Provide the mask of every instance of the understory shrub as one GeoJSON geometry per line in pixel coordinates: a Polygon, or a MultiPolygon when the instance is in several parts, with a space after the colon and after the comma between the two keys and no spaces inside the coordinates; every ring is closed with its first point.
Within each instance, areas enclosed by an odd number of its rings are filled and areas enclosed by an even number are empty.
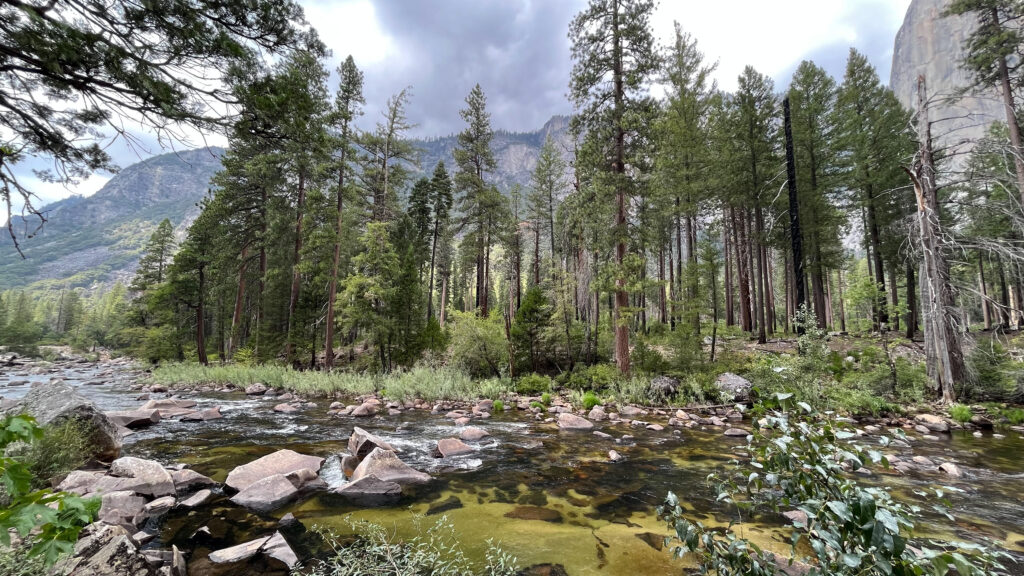
{"type": "Polygon", "coordinates": [[[533,396],[550,391],[551,386],[551,379],[547,376],[535,374],[529,374],[522,377],[516,382],[515,389],[518,394],[529,396],[533,396]]]}
{"type": "Polygon", "coordinates": [[[602,403],[598,397],[595,393],[591,391],[587,391],[583,396],[582,401],[582,405],[587,411],[602,403]]]}
{"type": "Polygon", "coordinates": [[[968,406],[960,404],[953,404],[949,410],[950,416],[953,420],[962,424],[970,421],[973,415],[972,411],[968,406]]]}
{"type": "Polygon", "coordinates": [[[589,366],[578,365],[569,375],[564,385],[569,389],[581,391],[592,390],[596,392],[602,392],[612,389],[622,378],[618,368],[610,364],[597,364],[589,366]]]}
{"type": "Polygon", "coordinates": [[[44,428],[42,436],[33,442],[22,447],[19,451],[18,459],[24,463],[32,474],[32,489],[50,488],[52,480],[59,479],[85,464],[90,459],[92,446],[90,440],[95,432],[95,427],[90,422],[72,418],[44,428]]]}
{"type": "MultiPolygon", "coordinates": [[[[718,501],[737,507],[737,514],[749,518],[756,508],[767,508],[777,513],[796,509],[806,517],[790,519],[790,558],[776,556],[743,537],[742,524],[721,530],[705,527],[702,523],[689,520],[676,495],[671,492],[657,514],[666,521],[676,544],[671,550],[676,557],[695,556],[702,573],[724,576],[772,576],[783,574],[782,568],[793,562],[803,564],[809,576],[897,576],[922,575],[995,576],[1008,574],[1002,564],[1009,556],[984,544],[946,542],[913,537],[915,526],[921,519],[919,507],[895,500],[884,487],[863,486],[846,472],[874,465],[889,466],[881,451],[856,444],[854,435],[828,416],[813,413],[809,405],[801,404],[799,414],[781,409],[791,404],[792,395],[777,395],[762,429],[753,431],[747,442],[748,465],[731,478],[711,477],[720,486],[718,501]]],[[[943,488],[920,494],[953,522],[944,494],[957,489],[943,488]]],[[[889,445],[889,437],[880,437],[880,448],[889,445]]]]}
{"type": "Polygon", "coordinates": [[[516,573],[517,559],[489,540],[484,562],[474,562],[469,559],[459,543],[455,527],[445,516],[431,526],[420,526],[425,520],[421,517],[413,517],[418,536],[402,541],[384,526],[366,521],[347,520],[355,535],[354,539],[342,537],[332,531],[316,528],[331,547],[330,557],[315,564],[310,571],[301,572],[310,576],[439,576],[511,576],[516,573]]]}
{"type": "Polygon", "coordinates": [[[972,400],[1017,401],[1024,399],[1024,364],[1014,361],[1004,346],[996,339],[980,342],[972,349],[967,358],[969,381],[960,393],[962,397],[972,400]]]}

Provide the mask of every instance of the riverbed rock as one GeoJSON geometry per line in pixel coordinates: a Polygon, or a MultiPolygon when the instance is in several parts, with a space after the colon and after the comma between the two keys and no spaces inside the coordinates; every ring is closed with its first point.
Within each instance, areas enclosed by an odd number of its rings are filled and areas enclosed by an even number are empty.
{"type": "Polygon", "coordinates": [[[114,460],[120,455],[122,437],[117,425],[113,422],[90,401],[77,393],[71,386],[62,383],[31,388],[24,398],[4,411],[8,415],[27,413],[33,416],[38,424],[44,427],[71,420],[76,420],[92,425],[93,431],[90,441],[93,456],[102,461],[107,462],[114,460]]]}
{"type": "Polygon", "coordinates": [[[260,538],[228,548],[209,553],[208,561],[212,566],[208,573],[201,564],[199,570],[193,569],[192,573],[221,575],[232,574],[277,574],[289,570],[298,563],[298,558],[280,532],[275,532],[272,536],[260,538]]]}
{"type": "Polygon", "coordinates": [[[648,396],[654,404],[663,404],[675,397],[678,391],[680,383],[678,379],[668,376],[659,376],[651,379],[648,389],[648,396]]]}
{"type": "Polygon", "coordinates": [[[171,510],[177,502],[175,496],[163,496],[165,497],[158,498],[146,504],[143,508],[143,515],[146,517],[155,517],[160,516],[171,510]]]}
{"type": "Polygon", "coordinates": [[[146,504],[146,499],[130,491],[119,491],[103,494],[101,498],[101,507],[97,519],[109,524],[123,527],[133,534],[142,519],[140,516],[146,504]]]}
{"type": "Polygon", "coordinates": [[[269,512],[285,504],[297,496],[299,491],[297,487],[283,474],[275,474],[259,480],[251,484],[232,497],[231,501],[239,505],[261,512],[269,512]]]}
{"type": "Polygon", "coordinates": [[[608,457],[610,461],[615,462],[619,462],[623,460],[622,455],[615,450],[610,450],[608,453],[608,457]]]}
{"type": "Polygon", "coordinates": [[[490,436],[489,432],[477,427],[468,427],[459,434],[462,441],[479,441],[486,437],[490,436]]]}
{"type": "Polygon", "coordinates": [[[564,520],[561,515],[557,510],[536,506],[518,506],[506,513],[504,517],[523,520],[535,520],[553,523],[560,523],[564,520]]]}
{"type": "Polygon", "coordinates": [[[431,478],[428,474],[415,470],[400,460],[393,451],[385,450],[378,447],[373,450],[362,460],[353,473],[351,479],[355,481],[366,476],[375,476],[380,480],[397,483],[401,485],[412,484],[420,484],[429,482],[431,478]]]}
{"type": "Polygon", "coordinates": [[[216,482],[208,477],[201,474],[190,469],[179,470],[171,471],[170,473],[176,492],[180,495],[194,489],[208,487],[216,485],[216,482]]]}
{"type": "Polygon", "coordinates": [[[252,384],[248,386],[244,389],[245,394],[251,396],[259,396],[263,395],[268,391],[268,387],[262,383],[257,382],[252,384]]]}
{"type": "Polygon", "coordinates": [[[377,412],[377,405],[367,402],[355,407],[352,411],[350,415],[354,417],[373,417],[377,412]]]}
{"type": "Polygon", "coordinates": [[[161,418],[159,410],[154,409],[144,410],[111,411],[104,414],[117,425],[126,427],[132,429],[146,427],[159,422],[161,418]]]}
{"type": "Polygon", "coordinates": [[[731,372],[727,372],[718,376],[715,381],[715,386],[723,393],[730,398],[730,401],[741,402],[747,402],[750,398],[750,392],[752,388],[752,383],[748,380],[731,372]]]}
{"type": "Polygon", "coordinates": [[[744,429],[736,428],[731,428],[726,430],[723,434],[730,437],[747,437],[750,433],[744,429]]]}
{"type": "Polygon", "coordinates": [[[464,443],[459,439],[453,438],[446,438],[438,441],[436,446],[433,452],[433,456],[437,458],[456,456],[473,453],[474,449],[464,443]]]}
{"type": "Polygon", "coordinates": [[[623,418],[627,418],[632,419],[642,415],[646,414],[646,411],[640,408],[633,406],[623,406],[619,408],[618,415],[623,418]]]}
{"type": "Polygon", "coordinates": [[[608,416],[605,410],[602,406],[598,405],[592,408],[588,413],[587,418],[594,421],[601,421],[606,420],[608,416]]]}
{"type": "Polygon", "coordinates": [[[981,415],[973,415],[969,422],[976,427],[985,430],[991,430],[995,427],[992,421],[986,417],[981,415]]]}
{"type": "Polygon", "coordinates": [[[140,484],[132,489],[135,493],[156,497],[176,495],[175,485],[171,476],[158,462],[132,457],[123,457],[112,462],[109,471],[109,475],[120,478],[128,478],[138,481],[140,484]]]}
{"type": "Polygon", "coordinates": [[[949,432],[950,427],[947,421],[943,418],[939,416],[931,414],[919,414],[915,417],[915,421],[924,426],[933,432],[949,432]]]}
{"type": "Polygon", "coordinates": [[[180,507],[189,509],[201,506],[213,498],[213,492],[209,489],[203,489],[186,498],[177,503],[180,507]]]}
{"type": "Polygon", "coordinates": [[[74,552],[72,556],[59,562],[52,573],[80,576],[156,576],[160,574],[158,567],[152,565],[139,551],[138,545],[133,540],[130,532],[119,526],[98,522],[85,527],[74,547],[74,552]]]}
{"type": "Polygon", "coordinates": [[[183,422],[194,422],[214,420],[222,418],[224,417],[220,411],[221,407],[217,406],[205,410],[195,411],[182,415],[180,419],[183,422]]]}
{"type": "Polygon", "coordinates": [[[69,473],[61,482],[57,487],[57,491],[70,492],[81,496],[94,492],[94,487],[99,480],[106,475],[102,472],[76,470],[69,473]]]}
{"type": "Polygon", "coordinates": [[[235,468],[228,474],[225,484],[230,488],[237,491],[243,490],[255,482],[276,474],[284,475],[298,470],[310,469],[317,473],[325,459],[319,457],[304,455],[288,449],[283,449],[267,455],[247,464],[235,468]]]}
{"type": "Polygon", "coordinates": [[[589,430],[593,428],[594,424],[585,418],[566,412],[558,414],[557,422],[560,429],[571,430],[589,430]]]}
{"type": "Polygon", "coordinates": [[[401,497],[402,489],[401,485],[395,482],[381,480],[373,475],[366,475],[331,492],[344,497],[359,506],[370,507],[381,506],[395,502],[401,497]]]}
{"type": "Polygon", "coordinates": [[[946,462],[939,465],[938,470],[952,477],[957,478],[961,477],[963,475],[961,471],[957,465],[951,462],[946,462]]]}
{"type": "Polygon", "coordinates": [[[273,411],[280,413],[291,413],[298,412],[300,409],[290,404],[286,403],[281,403],[273,406],[273,411]]]}
{"type": "Polygon", "coordinates": [[[360,461],[376,448],[391,451],[396,451],[394,447],[384,440],[358,426],[353,428],[353,431],[348,440],[348,448],[350,453],[360,461]]]}

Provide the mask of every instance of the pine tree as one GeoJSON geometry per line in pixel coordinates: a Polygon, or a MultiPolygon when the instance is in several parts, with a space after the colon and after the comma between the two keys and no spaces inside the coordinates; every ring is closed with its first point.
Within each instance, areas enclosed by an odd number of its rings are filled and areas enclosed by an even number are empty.
{"type": "Polygon", "coordinates": [[[553,141],[549,135],[541,148],[535,168],[531,176],[531,188],[528,198],[528,211],[534,233],[534,282],[539,284],[541,267],[540,256],[541,250],[540,246],[542,234],[547,237],[549,245],[548,256],[551,262],[552,274],[557,264],[557,257],[559,253],[556,249],[556,240],[558,236],[555,229],[555,216],[565,185],[566,164],[553,141]]]}
{"type": "MultiPolygon", "coordinates": [[[[431,232],[430,249],[429,276],[427,287],[427,320],[431,319],[433,315],[433,303],[434,283],[436,262],[439,255],[438,243],[450,242],[448,235],[450,212],[453,204],[452,183],[442,160],[436,166],[430,183],[431,201],[433,213],[433,223],[431,232]]],[[[445,265],[449,262],[451,258],[445,258],[445,265]]],[[[442,247],[442,251],[446,249],[450,251],[450,247],[442,247]]],[[[442,298],[441,308],[444,309],[444,303],[442,298]]],[[[442,277],[447,280],[447,272],[442,277]]]]}
{"type": "Polygon", "coordinates": [[[382,112],[382,120],[378,122],[375,131],[361,134],[358,143],[364,153],[360,159],[360,175],[362,187],[367,195],[371,206],[370,219],[375,222],[391,222],[398,214],[398,192],[404,187],[409,176],[409,166],[417,163],[417,152],[407,138],[407,133],[416,126],[408,120],[406,110],[410,96],[410,89],[406,88],[390,98],[382,112]]]}
{"type": "Polygon", "coordinates": [[[630,371],[629,344],[629,328],[626,309],[630,306],[624,267],[626,259],[628,235],[628,199],[635,191],[635,182],[628,168],[640,159],[631,137],[640,127],[630,121],[638,111],[652,106],[646,91],[647,83],[657,71],[658,61],[649,20],[655,6],[651,0],[591,0],[586,9],[577,14],[571,24],[569,33],[574,63],[570,81],[570,96],[576,112],[573,118],[574,133],[587,137],[587,153],[582,160],[604,176],[602,184],[612,191],[615,210],[614,222],[616,275],[614,315],[615,327],[615,360],[622,374],[630,371]]]}
{"type": "Polygon", "coordinates": [[[335,101],[333,124],[337,131],[336,143],[338,182],[335,192],[337,215],[335,230],[334,248],[325,321],[325,368],[329,370],[334,367],[334,352],[335,304],[341,261],[341,250],[344,232],[344,207],[346,198],[351,196],[349,190],[351,186],[352,164],[356,155],[354,149],[355,133],[354,120],[362,114],[362,106],[365,102],[363,95],[363,74],[357,67],[351,55],[339,66],[338,73],[340,81],[335,101]]]}
{"type": "Polygon", "coordinates": [[[175,241],[173,227],[169,219],[163,219],[150,237],[144,250],[143,255],[140,259],[138,269],[130,287],[132,291],[141,293],[156,285],[161,284],[165,278],[165,271],[172,259],[175,246],[175,241]]]}
{"type": "Polygon", "coordinates": [[[486,97],[477,83],[466,98],[466,108],[460,111],[460,115],[467,124],[466,128],[457,135],[458,144],[454,152],[456,165],[455,188],[459,195],[458,205],[461,215],[460,228],[467,233],[466,238],[475,243],[476,249],[475,306],[480,316],[487,317],[489,308],[489,274],[491,238],[491,228],[496,221],[494,213],[495,205],[494,190],[486,183],[486,175],[495,170],[496,164],[491,147],[493,132],[490,123],[490,116],[486,109],[486,97]]]}

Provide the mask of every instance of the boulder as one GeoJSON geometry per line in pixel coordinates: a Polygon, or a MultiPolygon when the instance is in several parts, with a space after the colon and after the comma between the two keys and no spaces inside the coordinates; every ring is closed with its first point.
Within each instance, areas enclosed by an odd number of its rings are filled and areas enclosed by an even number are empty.
{"type": "Polygon", "coordinates": [[[551,509],[538,506],[518,506],[506,513],[504,517],[523,520],[536,520],[553,523],[561,523],[563,519],[560,513],[556,510],[551,509]]]}
{"type": "Polygon", "coordinates": [[[287,403],[281,403],[274,406],[273,411],[281,413],[291,413],[298,412],[299,408],[287,403]]]}
{"type": "Polygon", "coordinates": [[[593,407],[590,411],[587,416],[588,419],[596,421],[601,421],[606,420],[608,416],[605,410],[602,406],[598,405],[593,407]]]}
{"type": "Polygon", "coordinates": [[[171,475],[158,462],[132,457],[123,457],[112,462],[109,472],[110,475],[119,478],[130,478],[140,483],[131,490],[139,494],[158,497],[176,494],[175,486],[171,475]]]}
{"type": "Polygon", "coordinates": [[[615,450],[610,450],[608,453],[609,460],[613,462],[620,462],[623,458],[620,453],[615,450]]]}
{"type": "Polygon", "coordinates": [[[189,509],[198,507],[208,502],[213,496],[213,492],[209,489],[202,489],[187,498],[181,500],[178,504],[180,507],[189,509]]]}
{"type": "Polygon", "coordinates": [[[231,564],[241,562],[249,559],[257,555],[265,544],[271,539],[268,536],[212,552],[209,555],[209,560],[215,564],[231,564]]]}
{"type": "Polygon", "coordinates": [[[140,516],[146,504],[146,499],[130,491],[118,491],[103,494],[101,500],[101,507],[98,515],[98,519],[108,524],[124,527],[132,533],[136,531],[138,524],[142,519],[140,516]]]}
{"type": "Polygon", "coordinates": [[[157,567],[152,565],[139,551],[138,546],[128,531],[122,527],[100,522],[86,526],[75,545],[73,555],[59,562],[51,573],[58,574],[73,574],[77,576],[158,576],[160,573],[157,567]]]}
{"type": "Polygon", "coordinates": [[[675,397],[678,391],[680,383],[678,379],[667,376],[659,376],[652,379],[648,388],[648,397],[656,404],[663,404],[675,397]]]}
{"type": "Polygon", "coordinates": [[[488,432],[482,429],[475,427],[466,427],[460,434],[460,439],[464,441],[479,441],[486,437],[491,436],[488,432]]]}
{"type": "Polygon", "coordinates": [[[236,565],[244,562],[251,565],[243,570],[232,569],[233,574],[269,573],[281,570],[289,570],[298,564],[298,558],[280,532],[276,532],[271,536],[261,538],[235,546],[210,553],[208,559],[212,565],[236,565]]]}
{"type": "Polygon", "coordinates": [[[261,383],[256,382],[250,385],[245,388],[245,394],[252,396],[257,396],[265,394],[268,389],[268,387],[261,383]]]}
{"type": "Polygon", "coordinates": [[[158,498],[146,504],[143,508],[143,515],[146,517],[155,517],[163,515],[174,507],[176,503],[176,498],[173,496],[163,496],[165,497],[158,498]]]}
{"type": "Polygon", "coordinates": [[[381,480],[373,475],[367,475],[334,490],[333,493],[340,495],[360,506],[372,507],[384,505],[395,502],[400,498],[402,490],[401,485],[395,482],[381,480]]]}
{"type": "Polygon", "coordinates": [[[275,474],[257,481],[251,484],[231,498],[232,502],[259,512],[269,512],[306,493],[314,490],[326,488],[326,484],[312,469],[301,469],[285,474],[275,474]]]}
{"type": "Polygon", "coordinates": [[[167,399],[149,400],[138,409],[145,410],[155,409],[158,410],[177,410],[194,408],[198,405],[196,401],[177,398],[165,398],[167,399]]]}
{"type": "Polygon", "coordinates": [[[430,481],[431,477],[427,474],[413,469],[400,460],[394,452],[382,449],[378,447],[369,453],[360,463],[353,472],[351,479],[354,481],[367,476],[375,476],[380,480],[397,483],[401,485],[410,484],[422,484],[430,481]]]}
{"type": "Polygon", "coordinates": [[[625,418],[630,418],[630,419],[646,414],[646,411],[640,408],[633,406],[622,406],[618,412],[619,416],[625,418]]]}
{"type": "Polygon", "coordinates": [[[560,429],[573,430],[589,430],[594,427],[593,423],[582,417],[566,412],[558,414],[557,422],[560,429]]]}
{"type": "Polygon", "coordinates": [[[181,416],[180,420],[184,422],[203,421],[213,420],[223,418],[223,416],[220,411],[220,405],[212,408],[200,411],[194,411],[181,416]]]}
{"type": "Polygon", "coordinates": [[[951,462],[946,462],[941,464],[938,469],[942,472],[952,477],[958,478],[963,475],[961,471],[957,465],[951,462]]]}
{"type": "Polygon", "coordinates": [[[281,562],[290,569],[294,567],[298,562],[298,558],[280,532],[275,532],[273,536],[263,545],[261,552],[265,555],[281,562]]]}
{"type": "Polygon", "coordinates": [[[237,491],[243,490],[255,482],[276,474],[284,475],[298,470],[309,469],[318,472],[323,462],[324,458],[300,454],[294,451],[285,449],[267,455],[247,464],[235,468],[228,474],[225,484],[230,488],[237,491]]]}
{"type": "Polygon", "coordinates": [[[440,458],[463,455],[473,453],[474,449],[464,443],[459,439],[453,438],[446,438],[438,441],[433,453],[434,457],[440,458]]]}
{"type": "Polygon", "coordinates": [[[176,492],[180,495],[196,488],[202,488],[217,485],[212,479],[190,469],[183,469],[170,472],[171,477],[175,487],[176,492]]]}
{"type": "Polygon", "coordinates": [[[730,437],[747,437],[750,433],[744,429],[736,428],[728,428],[723,434],[730,437]]]}
{"type": "Polygon", "coordinates": [[[351,413],[351,416],[358,417],[371,417],[375,415],[377,411],[377,405],[372,403],[366,402],[354,408],[351,413]]]}
{"type": "Polygon", "coordinates": [[[391,451],[396,451],[394,447],[382,439],[357,426],[353,428],[353,431],[348,440],[348,451],[360,461],[376,448],[391,451]]]}
{"type": "Polygon", "coordinates": [[[102,461],[108,462],[117,458],[121,452],[122,438],[117,425],[113,422],[90,401],[77,393],[71,386],[62,383],[33,388],[19,401],[4,411],[8,415],[27,413],[34,417],[39,425],[44,427],[70,420],[77,420],[90,425],[93,429],[90,441],[93,456],[102,461]]]}
{"type": "Polygon", "coordinates": [[[919,414],[915,417],[915,421],[920,425],[922,425],[932,432],[949,432],[950,427],[947,421],[943,418],[939,416],[931,414],[919,414]]]}
{"type": "Polygon", "coordinates": [[[977,415],[973,415],[969,422],[976,427],[986,430],[992,430],[994,427],[993,422],[985,416],[977,415]]]}
{"type": "Polygon", "coordinates": [[[105,413],[108,418],[117,425],[129,428],[139,428],[146,427],[159,422],[161,418],[159,410],[152,409],[144,410],[112,411],[105,413]]]}
{"type": "Polygon", "coordinates": [[[752,383],[748,380],[735,374],[727,372],[718,376],[715,381],[715,385],[722,393],[730,398],[730,401],[741,402],[747,402],[750,398],[750,392],[752,388],[752,383]]]}
{"type": "Polygon", "coordinates": [[[57,491],[70,492],[81,496],[95,492],[94,487],[100,479],[106,475],[102,472],[94,471],[85,471],[77,470],[69,473],[61,483],[57,487],[57,491]]]}

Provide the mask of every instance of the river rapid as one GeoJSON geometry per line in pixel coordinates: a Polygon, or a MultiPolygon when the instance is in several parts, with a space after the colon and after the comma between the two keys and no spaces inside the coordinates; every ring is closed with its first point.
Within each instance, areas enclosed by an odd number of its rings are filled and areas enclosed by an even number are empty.
{"type": "MultiPolygon", "coordinates": [[[[209,552],[272,533],[281,517],[290,512],[307,527],[322,526],[350,534],[349,519],[365,519],[386,525],[400,536],[412,536],[445,516],[454,524],[467,556],[482,558],[491,539],[516,556],[520,565],[561,564],[571,576],[680,573],[684,565],[661,546],[668,530],[653,511],[671,490],[677,493],[694,520],[721,527],[736,519],[735,511],[715,501],[717,490],[705,480],[710,473],[736,470],[731,462],[741,454],[746,440],[723,436],[721,428],[652,431],[608,422],[597,423],[597,429],[613,437],[604,439],[589,432],[559,430],[554,423],[535,420],[532,414],[511,410],[471,424],[491,433],[467,456],[439,459],[431,455],[437,440],[458,435],[460,429],[441,414],[410,410],[399,415],[341,419],[327,414],[328,401],[314,399],[318,406],[287,415],[273,412],[274,398],[247,397],[240,392],[182,393],[203,408],[221,406],[222,419],[203,422],[164,421],[125,437],[122,454],[156,460],[164,464],[183,463],[221,483],[232,468],[283,448],[326,458],[320,476],[334,488],[346,483],[339,461],[354,426],[359,426],[395,445],[404,462],[431,475],[435,480],[406,494],[396,506],[363,510],[325,492],[263,516],[235,505],[222,495],[199,510],[173,511],[156,521],[159,538],[146,546],[164,548],[173,544],[199,559],[209,552]],[[607,454],[613,448],[625,458],[613,464],[607,454]],[[205,525],[210,535],[198,541],[193,535],[205,525]]],[[[923,455],[937,462],[954,461],[964,475],[955,479],[936,472],[916,471],[906,474],[878,470],[863,481],[883,485],[898,496],[910,499],[923,487],[949,485],[964,491],[952,497],[957,523],[931,516],[919,528],[919,534],[961,540],[992,539],[1013,553],[1024,555],[1024,440],[1019,433],[996,430],[1006,435],[1000,439],[988,432],[980,439],[958,430],[934,440],[914,439],[911,449],[889,450],[904,458],[923,455]]],[[[46,370],[0,369],[0,393],[6,400],[22,397],[33,383],[62,378],[105,411],[134,409],[143,403],[139,391],[130,389],[141,375],[128,364],[62,363],[46,370]]],[[[770,515],[744,519],[743,534],[772,550],[786,554],[789,541],[780,531],[784,519],[770,515]]],[[[663,424],[667,417],[649,416],[644,419],[663,424]]]]}

